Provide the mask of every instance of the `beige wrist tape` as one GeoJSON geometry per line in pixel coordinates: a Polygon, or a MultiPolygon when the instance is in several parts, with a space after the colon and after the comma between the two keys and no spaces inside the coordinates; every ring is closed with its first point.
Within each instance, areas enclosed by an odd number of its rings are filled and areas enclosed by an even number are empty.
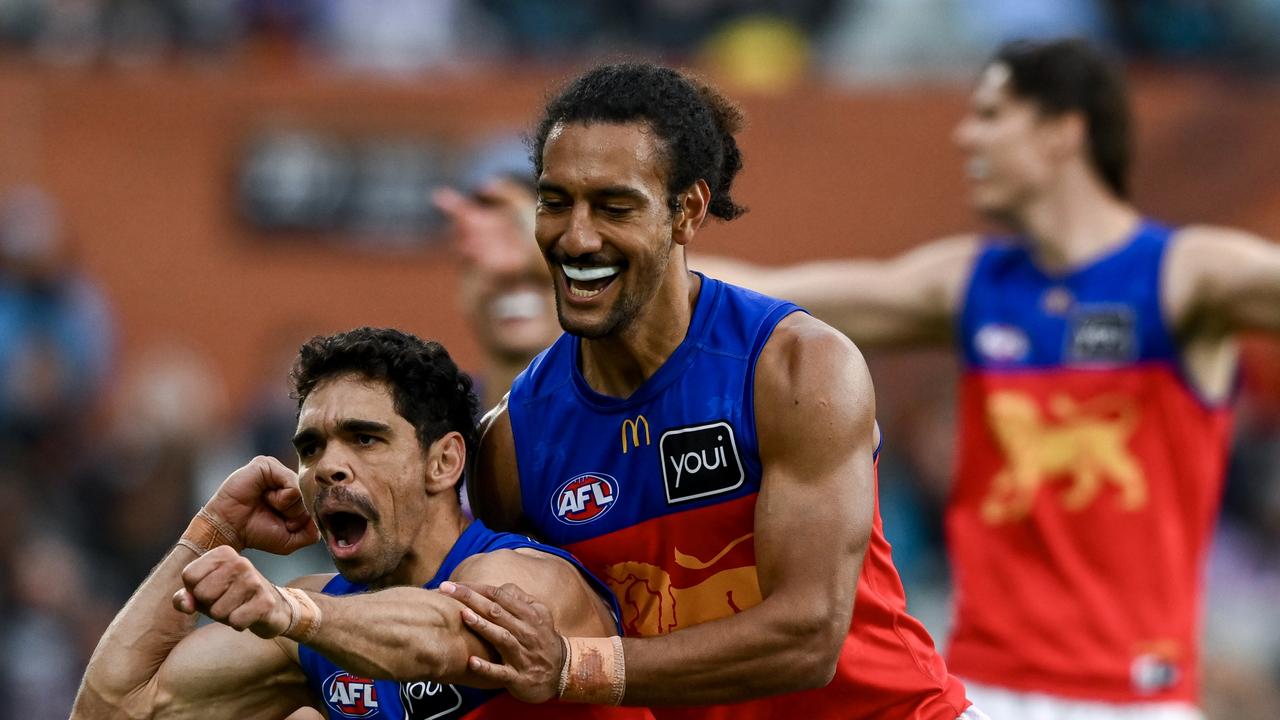
{"type": "Polygon", "coordinates": [[[606,638],[569,637],[564,639],[566,647],[566,661],[562,671],[560,685],[560,700],[596,704],[620,705],[625,694],[625,664],[621,636],[606,638]]]}
{"type": "Polygon", "coordinates": [[[282,635],[301,644],[305,644],[311,641],[319,631],[321,623],[321,611],[313,599],[301,589],[288,587],[276,587],[282,596],[290,606],[290,623],[282,635]]]}
{"type": "Polygon", "coordinates": [[[239,553],[244,547],[235,531],[203,508],[193,518],[178,543],[193,550],[198,555],[202,555],[216,547],[223,545],[229,545],[239,553]]]}

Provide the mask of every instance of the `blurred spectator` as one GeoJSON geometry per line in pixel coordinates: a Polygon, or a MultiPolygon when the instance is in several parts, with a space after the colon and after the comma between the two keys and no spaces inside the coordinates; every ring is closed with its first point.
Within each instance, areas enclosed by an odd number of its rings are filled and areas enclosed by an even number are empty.
{"type": "Polygon", "coordinates": [[[847,0],[826,39],[828,69],[833,77],[848,84],[880,84],[924,80],[971,80],[971,68],[984,60],[999,44],[1009,39],[1079,36],[1101,43],[1112,36],[1109,10],[1094,0],[863,0],[847,0]]]}
{"type": "Polygon", "coordinates": [[[516,375],[560,334],[549,275],[533,236],[533,216],[536,199],[532,183],[532,168],[524,144],[513,139],[496,141],[480,153],[466,177],[466,195],[453,189],[442,189],[436,193],[436,203],[450,220],[454,241],[463,258],[461,307],[471,322],[486,359],[477,379],[482,408],[493,407],[505,394],[516,375]]]}
{"type": "Polygon", "coordinates": [[[476,52],[478,39],[466,31],[475,21],[468,22],[467,5],[456,0],[329,0],[322,34],[324,43],[335,61],[343,68],[358,71],[370,71],[394,74],[408,74],[442,66],[455,65],[476,52]]]}
{"type": "Polygon", "coordinates": [[[101,398],[111,367],[113,348],[113,318],[97,285],[74,266],[66,242],[66,233],[56,205],[46,193],[32,186],[13,190],[0,200],[0,456],[35,478],[48,477],[51,471],[65,467],[83,446],[84,432],[101,398]]]}

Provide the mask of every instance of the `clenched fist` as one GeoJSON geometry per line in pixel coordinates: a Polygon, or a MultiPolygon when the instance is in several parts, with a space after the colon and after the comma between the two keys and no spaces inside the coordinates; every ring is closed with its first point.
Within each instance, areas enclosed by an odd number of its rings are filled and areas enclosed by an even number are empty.
{"type": "Polygon", "coordinates": [[[205,506],[206,511],[237,534],[239,542],[245,547],[285,555],[318,541],[319,531],[306,509],[296,474],[275,458],[259,456],[229,475],[205,506]]]}
{"type": "Polygon", "coordinates": [[[282,634],[288,629],[292,617],[290,605],[277,588],[247,559],[228,546],[219,546],[188,564],[182,572],[183,589],[176,591],[172,600],[174,608],[189,615],[198,611],[219,622],[238,630],[247,629],[262,638],[272,638],[282,634]]]}

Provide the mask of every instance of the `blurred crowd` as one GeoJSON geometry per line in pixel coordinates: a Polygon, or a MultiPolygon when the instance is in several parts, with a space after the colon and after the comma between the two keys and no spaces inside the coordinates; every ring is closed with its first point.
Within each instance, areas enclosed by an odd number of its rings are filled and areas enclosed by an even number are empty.
{"type": "Polygon", "coordinates": [[[268,46],[285,54],[352,71],[399,74],[463,66],[488,59],[562,60],[604,53],[702,57],[745,75],[748,81],[771,82],[812,66],[838,80],[873,82],[910,77],[949,76],[1000,41],[1010,38],[1076,34],[1140,57],[1219,59],[1270,70],[1280,53],[1280,0],[388,0],[0,0],[0,45],[51,64],[142,66],[172,59],[227,61],[256,46],[268,46]]]}

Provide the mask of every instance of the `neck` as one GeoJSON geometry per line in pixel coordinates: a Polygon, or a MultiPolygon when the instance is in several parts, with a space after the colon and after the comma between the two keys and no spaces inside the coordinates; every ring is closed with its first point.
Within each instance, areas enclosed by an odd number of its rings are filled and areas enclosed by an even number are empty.
{"type": "Polygon", "coordinates": [[[701,278],[687,270],[682,257],[673,257],[671,261],[679,270],[669,274],[657,296],[647,303],[644,310],[622,330],[605,338],[585,339],[581,342],[581,365],[584,378],[592,389],[606,395],[622,398],[628,397],[659,369],[683,341],[688,331],[701,286],[701,278]]]}
{"type": "Polygon", "coordinates": [[[1087,170],[1081,169],[1075,172],[1066,172],[1057,187],[1046,190],[1020,214],[1019,225],[1030,241],[1033,257],[1043,269],[1053,272],[1067,272],[1083,266],[1126,242],[1140,220],[1140,215],[1132,206],[1113,195],[1087,170]]]}
{"type": "Polygon", "coordinates": [[[422,516],[411,519],[417,528],[410,547],[395,570],[386,576],[370,583],[370,589],[374,590],[397,586],[420,586],[431,580],[438,571],[446,556],[470,522],[463,514],[452,488],[448,489],[429,499],[426,511],[422,516]]]}

